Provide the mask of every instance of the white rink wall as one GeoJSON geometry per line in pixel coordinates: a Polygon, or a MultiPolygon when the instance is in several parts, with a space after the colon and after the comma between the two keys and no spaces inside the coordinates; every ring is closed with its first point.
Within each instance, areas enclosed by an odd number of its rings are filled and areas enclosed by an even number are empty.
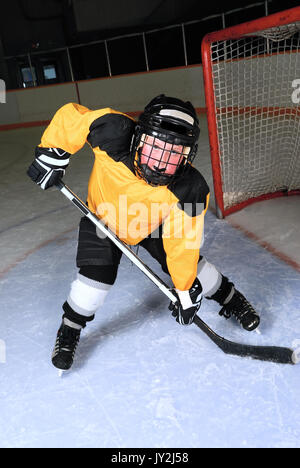
{"type": "Polygon", "coordinates": [[[141,111],[149,100],[161,93],[171,96],[177,96],[184,100],[189,100],[193,103],[195,107],[205,107],[204,88],[202,72],[202,66],[196,66],[192,67],[188,67],[134,74],[96,80],[79,82],[78,85],[82,104],[90,108],[113,107],[125,112],[130,112],[141,111]]]}
{"type": "Polygon", "coordinates": [[[48,120],[50,120],[58,108],[68,102],[77,102],[77,98],[75,85],[72,83],[53,85],[42,87],[30,88],[22,90],[7,91],[5,104],[0,104],[0,125],[13,124],[18,124],[48,120]]]}
{"type": "Polygon", "coordinates": [[[137,112],[142,110],[147,102],[153,97],[161,93],[180,97],[185,100],[190,100],[196,107],[204,108],[205,104],[202,65],[193,66],[126,75],[69,83],[17,90],[7,91],[6,104],[0,104],[0,125],[19,124],[50,120],[58,108],[69,102],[78,102],[90,108],[95,109],[108,106],[124,112],[137,112]]]}

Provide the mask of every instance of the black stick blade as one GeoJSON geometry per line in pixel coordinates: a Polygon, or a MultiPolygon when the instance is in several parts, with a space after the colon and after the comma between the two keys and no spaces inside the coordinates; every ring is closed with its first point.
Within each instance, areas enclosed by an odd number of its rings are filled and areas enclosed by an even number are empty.
{"type": "Polygon", "coordinates": [[[293,350],[284,347],[268,346],[255,346],[232,342],[218,335],[204,322],[196,315],[194,322],[224,353],[243,357],[247,357],[263,361],[269,361],[284,364],[295,364],[293,357],[293,350]]]}

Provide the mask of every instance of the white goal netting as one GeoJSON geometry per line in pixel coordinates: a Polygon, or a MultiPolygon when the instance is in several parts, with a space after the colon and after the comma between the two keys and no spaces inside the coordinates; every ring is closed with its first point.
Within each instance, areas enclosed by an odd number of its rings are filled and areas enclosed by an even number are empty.
{"type": "Polygon", "coordinates": [[[300,188],[300,30],[300,21],[293,24],[271,28],[252,34],[248,34],[238,39],[214,42],[211,45],[211,54],[217,123],[219,154],[221,169],[223,199],[225,209],[255,197],[280,191],[292,191],[300,188]]]}

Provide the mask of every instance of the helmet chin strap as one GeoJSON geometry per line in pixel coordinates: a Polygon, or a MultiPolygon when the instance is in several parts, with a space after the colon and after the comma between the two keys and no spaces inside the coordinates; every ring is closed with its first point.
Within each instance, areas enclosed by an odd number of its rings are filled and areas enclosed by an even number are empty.
{"type": "Polygon", "coordinates": [[[171,182],[170,177],[165,175],[161,173],[162,171],[163,170],[158,170],[154,171],[147,166],[145,165],[141,165],[141,166],[143,170],[143,174],[146,181],[148,183],[151,185],[156,185],[154,186],[161,185],[159,186],[167,185],[171,182]]]}
{"type": "Polygon", "coordinates": [[[154,167],[155,172],[162,173],[164,173],[166,170],[166,168],[159,168],[155,166],[154,167]]]}

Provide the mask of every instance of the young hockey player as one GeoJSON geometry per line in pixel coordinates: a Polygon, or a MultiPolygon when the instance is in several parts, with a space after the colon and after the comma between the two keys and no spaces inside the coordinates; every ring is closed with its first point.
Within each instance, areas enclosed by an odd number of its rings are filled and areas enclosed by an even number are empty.
{"type": "MultiPolygon", "coordinates": [[[[40,145],[36,148],[35,159],[28,170],[28,174],[43,190],[53,186],[64,174],[69,162],[69,157],[88,143],[94,151],[95,161],[89,182],[87,202],[90,209],[126,244],[143,246],[160,264],[163,270],[171,276],[178,301],[176,305],[170,304],[172,314],[180,324],[187,325],[192,323],[204,297],[218,302],[222,307],[220,314],[227,318],[234,316],[247,331],[255,330],[259,323],[259,317],[251,305],[229,280],[200,254],[205,214],[208,207],[209,189],[203,177],[191,164],[197,152],[197,143],[200,132],[198,119],[192,103],[160,94],[146,106],[137,123],[125,114],[108,108],[92,111],[81,105],[70,103],[58,110],[42,137],[40,145]],[[137,218],[137,201],[139,205],[139,214],[137,218]]],[[[53,365],[65,371],[72,365],[81,330],[93,318],[115,281],[122,252],[108,239],[98,234],[96,228],[88,218],[84,217],[80,221],[77,257],[78,275],[63,306],[64,313],[52,357],[53,365]]]]}

